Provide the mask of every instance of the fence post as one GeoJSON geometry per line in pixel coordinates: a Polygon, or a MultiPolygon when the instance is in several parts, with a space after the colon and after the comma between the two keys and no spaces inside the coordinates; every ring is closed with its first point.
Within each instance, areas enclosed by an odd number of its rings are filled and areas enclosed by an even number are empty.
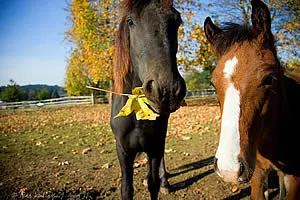
{"type": "Polygon", "coordinates": [[[94,104],[94,99],[93,90],[91,93],[91,100],[93,106],[94,104]]]}

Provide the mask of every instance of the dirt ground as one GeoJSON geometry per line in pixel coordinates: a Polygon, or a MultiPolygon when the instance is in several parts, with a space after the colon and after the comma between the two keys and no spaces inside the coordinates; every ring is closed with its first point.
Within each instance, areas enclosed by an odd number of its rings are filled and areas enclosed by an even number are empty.
{"type": "MultiPolygon", "coordinates": [[[[110,105],[96,105],[94,106],[78,106],[54,108],[47,108],[30,110],[0,111],[0,199],[120,199],[120,170],[115,149],[115,141],[109,125],[110,105]]],[[[214,172],[212,162],[217,147],[220,117],[219,108],[215,98],[188,101],[188,106],[181,108],[170,116],[165,156],[167,170],[170,174],[169,182],[171,186],[169,195],[160,193],[159,198],[163,200],[186,199],[213,199],[249,199],[250,189],[249,183],[237,187],[223,182],[214,172]]],[[[146,171],[146,164],[145,155],[143,154],[135,161],[134,181],[135,199],[150,199],[147,188],[142,184],[146,171]]],[[[276,187],[270,197],[274,197],[278,193],[276,187]]]]}

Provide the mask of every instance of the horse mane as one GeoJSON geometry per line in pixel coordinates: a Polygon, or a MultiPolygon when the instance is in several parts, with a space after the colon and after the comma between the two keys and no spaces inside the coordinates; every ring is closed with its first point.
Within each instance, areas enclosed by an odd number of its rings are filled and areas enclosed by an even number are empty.
{"type": "Polygon", "coordinates": [[[125,84],[125,79],[128,73],[133,71],[131,64],[130,58],[129,45],[129,32],[128,27],[126,23],[126,18],[124,15],[119,25],[119,28],[116,34],[115,43],[115,51],[113,61],[114,59],[113,66],[114,91],[121,93],[123,92],[124,82],[125,84]]]}
{"type": "MultiPolygon", "coordinates": [[[[251,26],[247,25],[243,25],[234,23],[227,22],[222,24],[224,25],[221,27],[222,31],[221,33],[216,35],[216,37],[214,41],[214,44],[216,51],[217,56],[219,57],[222,55],[234,45],[237,44],[241,44],[245,41],[253,42],[256,39],[261,39],[256,35],[251,26]]],[[[268,33],[264,35],[263,43],[264,47],[272,49],[276,56],[276,52],[275,43],[272,33],[268,33]]]]}
{"type": "MultiPolygon", "coordinates": [[[[120,2],[120,8],[125,11],[131,10],[134,7],[140,4],[145,4],[149,2],[150,1],[152,0],[124,0],[120,2]]],[[[163,5],[163,7],[167,8],[171,8],[173,4],[173,0],[160,0],[163,5]]]]}
{"type": "MultiPolygon", "coordinates": [[[[136,7],[141,7],[139,6],[145,5],[152,0],[124,0],[120,2],[121,15],[121,19],[117,33],[116,31],[115,44],[115,49],[113,67],[114,90],[122,94],[124,85],[126,81],[126,77],[129,73],[133,71],[130,59],[130,46],[129,30],[126,21],[128,11],[136,7]]],[[[161,0],[164,8],[171,8],[173,4],[173,0],[161,0]]]]}

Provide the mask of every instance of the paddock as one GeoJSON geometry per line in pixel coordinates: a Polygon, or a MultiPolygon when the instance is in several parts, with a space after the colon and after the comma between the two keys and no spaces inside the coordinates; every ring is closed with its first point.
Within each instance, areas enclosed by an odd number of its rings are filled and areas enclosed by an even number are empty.
{"type": "MultiPolygon", "coordinates": [[[[120,170],[115,149],[115,141],[109,125],[110,108],[108,104],[65,106],[53,108],[27,109],[4,111],[0,111],[0,198],[20,198],[59,197],[79,198],[90,197],[94,199],[120,199],[120,170]]],[[[170,116],[166,145],[165,156],[167,170],[170,174],[171,194],[160,194],[160,199],[248,199],[250,194],[250,184],[243,184],[238,187],[225,183],[214,173],[212,161],[217,147],[219,136],[220,112],[215,96],[187,101],[188,106],[182,107],[170,116]]],[[[143,179],[146,174],[146,164],[145,155],[143,154],[135,161],[134,176],[135,199],[149,199],[148,189],[143,185],[143,179]]],[[[277,196],[277,187],[272,187],[271,196],[277,196]]]]}

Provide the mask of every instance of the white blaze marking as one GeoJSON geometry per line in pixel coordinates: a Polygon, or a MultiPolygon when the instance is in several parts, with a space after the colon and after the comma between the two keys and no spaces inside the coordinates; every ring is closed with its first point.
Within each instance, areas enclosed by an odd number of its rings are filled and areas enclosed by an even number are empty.
{"type": "Polygon", "coordinates": [[[235,69],[236,65],[238,62],[237,58],[235,57],[230,60],[228,60],[225,62],[225,66],[223,71],[225,75],[225,78],[228,79],[229,83],[230,81],[230,79],[235,69]]]}
{"type": "Polygon", "coordinates": [[[226,90],[224,104],[223,106],[222,119],[220,138],[219,145],[217,150],[216,157],[218,160],[218,168],[222,171],[239,171],[239,166],[238,156],[240,152],[240,141],[239,126],[240,104],[240,92],[236,89],[231,81],[231,77],[234,71],[238,62],[237,58],[235,57],[230,60],[227,60],[223,71],[226,79],[228,80],[228,87],[226,90]]]}

